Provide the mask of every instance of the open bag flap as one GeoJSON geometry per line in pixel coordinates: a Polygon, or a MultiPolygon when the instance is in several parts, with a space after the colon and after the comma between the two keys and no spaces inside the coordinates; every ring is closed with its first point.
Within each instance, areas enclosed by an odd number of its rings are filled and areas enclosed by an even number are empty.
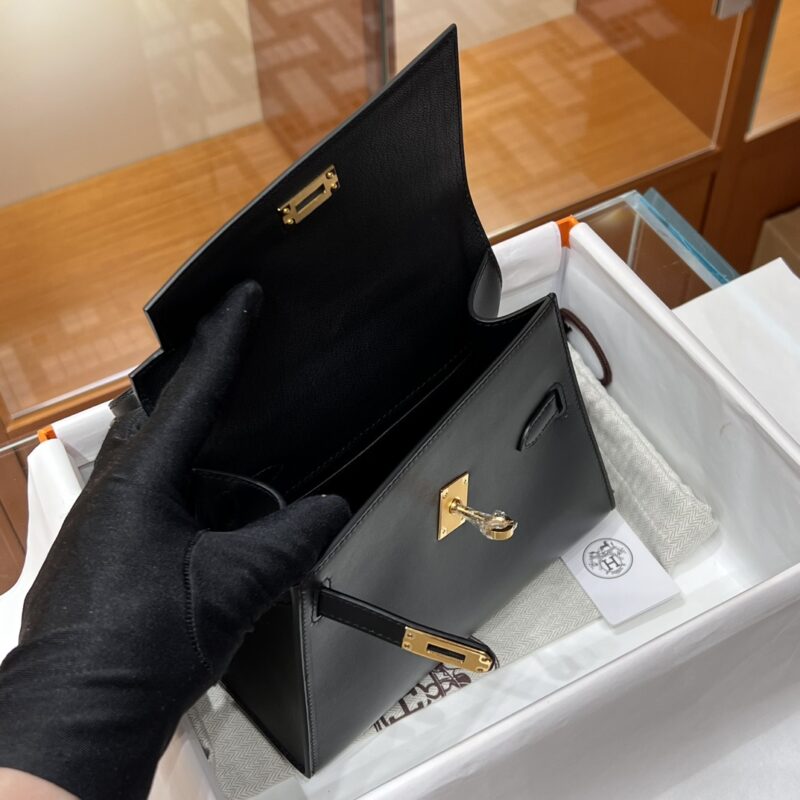
{"type": "Polygon", "coordinates": [[[475,313],[483,317],[495,315],[501,287],[498,268],[469,196],[463,155],[456,30],[452,26],[364,107],[292,167],[220,231],[175,274],[145,308],[163,349],[135,372],[132,381],[145,410],[149,411],[182,357],[197,322],[233,286],[246,278],[256,279],[265,293],[261,314],[230,401],[202,453],[198,465],[272,481],[291,499],[301,493],[303,472],[349,446],[390,409],[403,405],[410,390],[434,379],[456,352],[475,313]],[[310,207],[327,190],[328,198],[295,224],[286,225],[281,210],[293,196],[307,192],[294,206],[310,207]],[[335,168],[337,189],[325,188],[324,175],[335,168]]]}

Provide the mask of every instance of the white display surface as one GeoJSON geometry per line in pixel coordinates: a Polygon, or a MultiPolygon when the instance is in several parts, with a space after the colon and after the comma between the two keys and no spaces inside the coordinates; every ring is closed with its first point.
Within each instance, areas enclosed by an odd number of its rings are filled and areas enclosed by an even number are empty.
{"type": "MultiPolygon", "coordinates": [[[[691,332],[585,224],[572,229],[570,249],[561,249],[558,229],[552,223],[503,243],[495,249],[507,280],[502,309],[511,310],[555,290],[562,305],[578,314],[602,343],[615,372],[610,392],[698,496],[709,502],[720,522],[720,532],[674,573],[683,595],[615,629],[600,620],[539,650],[365,741],[358,742],[309,781],[300,777],[270,789],[261,797],[276,798],[555,797],[790,797],[800,778],[800,764],[782,764],[782,784],[766,784],[761,767],[788,750],[764,744],[767,731],[777,726],[797,731],[788,716],[798,707],[800,608],[800,447],[691,332]],[[735,750],[744,748],[762,760],[740,767],[737,782],[723,781],[724,764],[737,764],[735,750]],[[730,788],[712,794],[715,779],[730,788]]],[[[47,442],[31,456],[31,524],[51,529],[76,493],[74,484],[53,498],[54,475],[75,474],[67,459],[68,424],[58,431],[61,441],[47,442]]],[[[152,797],[216,797],[216,791],[200,752],[183,727],[162,762],[152,797]]],[[[80,454],[90,457],[92,435],[82,428],[80,454]]],[[[0,600],[3,631],[11,618],[6,594],[0,600]]],[[[93,432],[97,447],[107,426],[107,414],[93,432]]]]}
{"type": "Polygon", "coordinates": [[[698,297],[676,309],[675,313],[704,343],[708,348],[740,381],[795,440],[800,441],[800,292],[800,280],[780,258],[750,272],[715,291],[698,297]]]}
{"type": "Polygon", "coordinates": [[[796,798],[800,779],[795,741],[783,741],[782,734],[800,731],[800,692],[797,647],[800,623],[800,569],[795,568],[678,628],[537,703],[366,795],[372,800],[394,798],[536,798],[565,800],[595,798],[622,800],[737,798],[796,798]]]}

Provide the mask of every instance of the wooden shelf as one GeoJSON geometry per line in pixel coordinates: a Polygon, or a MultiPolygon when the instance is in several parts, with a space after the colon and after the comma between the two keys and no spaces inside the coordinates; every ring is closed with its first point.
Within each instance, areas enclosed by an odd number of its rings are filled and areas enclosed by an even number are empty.
{"type": "Polygon", "coordinates": [[[800,59],[797,52],[797,43],[800,36],[800,0],[782,0],[775,27],[749,137],[752,138],[771,130],[788,121],[800,117],[800,59]]]}
{"type": "MultiPolygon", "coordinates": [[[[140,309],[160,284],[214,231],[294,160],[278,132],[260,123],[100,176],[0,210],[0,254],[6,275],[0,303],[0,394],[17,426],[27,410],[131,368],[155,348],[155,340],[140,309]]],[[[472,193],[487,230],[497,233],[612,188],[708,148],[710,140],[578,16],[569,15],[462,52],[462,84],[467,161],[472,193]]]]}

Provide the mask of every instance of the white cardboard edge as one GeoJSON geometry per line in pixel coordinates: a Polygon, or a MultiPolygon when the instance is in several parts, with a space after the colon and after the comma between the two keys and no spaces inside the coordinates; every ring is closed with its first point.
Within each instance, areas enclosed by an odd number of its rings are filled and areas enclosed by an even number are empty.
{"type": "Polygon", "coordinates": [[[643,282],[587,224],[581,223],[571,230],[570,246],[587,258],[594,260],[617,284],[623,291],[644,309],[652,321],[668,336],[678,342],[693,362],[709,375],[734,405],[753,418],[777,450],[781,451],[795,466],[800,466],[800,446],[703,343],[643,282]]]}

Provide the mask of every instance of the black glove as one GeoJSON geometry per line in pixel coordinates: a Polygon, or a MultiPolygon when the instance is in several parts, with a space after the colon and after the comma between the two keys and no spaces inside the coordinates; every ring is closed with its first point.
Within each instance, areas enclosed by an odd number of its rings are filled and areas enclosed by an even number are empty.
{"type": "Polygon", "coordinates": [[[115,422],[97,460],[94,474],[71,510],[25,602],[20,643],[0,666],[0,764],[39,776],[83,798],[146,798],[157,763],[183,713],[223,674],[247,632],[272,603],[311,568],[327,544],[346,522],[349,514],[345,501],[333,496],[308,498],[233,532],[198,531],[186,499],[191,467],[235,375],[248,332],[261,304],[261,289],[250,281],[237,287],[198,327],[194,343],[148,420],[141,412],[115,422]]]}

